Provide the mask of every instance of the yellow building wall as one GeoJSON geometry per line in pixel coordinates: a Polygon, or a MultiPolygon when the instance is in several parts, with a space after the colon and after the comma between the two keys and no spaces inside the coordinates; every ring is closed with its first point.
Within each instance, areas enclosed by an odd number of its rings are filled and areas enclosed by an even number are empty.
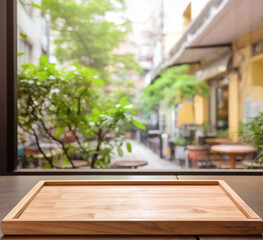
{"type": "Polygon", "coordinates": [[[205,123],[209,122],[209,105],[208,98],[205,98],[200,96],[196,96],[194,100],[195,112],[195,124],[199,125],[203,125],[201,124],[205,123]]]}
{"type": "Polygon", "coordinates": [[[254,57],[252,55],[252,44],[258,41],[262,40],[263,32],[263,26],[256,30],[244,36],[233,43],[233,65],[238,68],[238,72],[229,75],[229,128],[230,136],[234,141],[238,141],[238,133],[237,133],[240,122],[242,122],[243,118],[243,107],[246,99],[250,97],[252,101],[261,101],[261,110],[263,110],[263,54],[258,55],[254,57]]]}
{"type": "Polygon", "coordinates": [[[187,124],[194,123],[194,113],[193,104],[185,101],[182,104],[181,108],[178,111],[178,124],[179,128],[182,124],[187,124]]]}
{"type": "MultiPolygon", "coordinates": [[[[252,45],[258,41],[262,41],[263,33],[263,26],[254,31],[242,37],[233,43],[232,47],[233,49],[233,66],[239,70],[228,74],[229,86],[229,116],[229,137],[234,141],[238,141],[238,131],[240,123],[243,121],[243,110],[244,104],[247,98],[250,97],[252,101],[261,101],[261,111],[263,111],[263,53],[252,57],[252,45]]],[[[195,106],[195,124],[201,124],[209,121],[209,100],[201,97],[196,97],[194,102],[195,106]]]]}
{"type": "Polygon", "coordinates": [[[228,110],[229,114],[228,118],[229,130],[229,138],[236,142],[237,140],[238,142],[238,138],[239,118],[239,91],[238,93],[239,85],[238,74],[236,73],[232,73],[228,75],[229,81],[229,102],[228,104],[229,108],[228,110]]]}
{"type": "Polygon", "coordinates": [[[251,77],[252,85],[255,86],[259,86],[263,87],[263,53],[260,54],[254,57],[252,57],[251,64],[251,77]]]}

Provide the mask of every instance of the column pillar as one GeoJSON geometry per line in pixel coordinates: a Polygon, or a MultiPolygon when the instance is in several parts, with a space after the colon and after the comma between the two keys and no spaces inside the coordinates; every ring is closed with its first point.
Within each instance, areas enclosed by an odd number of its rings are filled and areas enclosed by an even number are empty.
{"type": "Polygon", "coordinates": [[[233,72],[228,75],[229,83],[229,108],[228,112],[229,112],[228,118],[229,128],[229,135],[230,139],[234,141],[238,141],[238,137],[239,119],[239,83],[238,76],[237,72],[233,72]]]}

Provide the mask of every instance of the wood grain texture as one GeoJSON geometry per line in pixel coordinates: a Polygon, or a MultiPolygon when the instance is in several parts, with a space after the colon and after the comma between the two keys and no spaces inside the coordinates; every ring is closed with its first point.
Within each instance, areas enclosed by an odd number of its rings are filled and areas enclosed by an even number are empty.
{"type": "Polygon", "coordinates": [[[237,193],[234,192],[232,188],[230,188],[230,186],[223,181],[219,181],[219,185],[223,190],[226,194],[233,202],[246,217],[250,219],[260,219],[260,218],[245,202],[239,197],[237,193]]]}
{"type": "Polygon", "coordinates": [[[98,186],[45,186],[20,216],[19,220],[60,219],[79,219],[83,220],[87,219],[106,220],[179,220],[183,219],[192,220],[196,219],[201,220],[225,220],[226,218],[232,220],[244,220],[247,218],[226,195],[219,186],[200,186],[196,185],[182,186],[165,185],[149,186],[145,185],[135,186],[130,185],[110,186],[98,186]]]}
{"type": "Polygon", "coordinates": [[[11,240],[61,240],[65,240],[69,239],[72,240],[196,240],[196,237],[192,236],[149,236],[106,236],[108,237],[102,236],[7,236],[9,237],[5,237],[2,239],[11,240]]]}
{"type": "MultiPolygon", "coordinates": [[[[92,180],[139,180],[171,180],[175,179],[175,176],[93,176],[95,175],[87,176],[81,175],[83,176],[0,176],[0,219],[1,221],[4,217],[29,190],[40,180],[46,180],[50,179],[55,180],[92,180]]],[[[224,176],[179,176],[179,179],[186,180],[214,180],[221,179],[226,181],[242,199],[255,210],[260,217],[263,218],[263,176],[224,176]]],[[[0,230],[0,239],[11,240],[34,240],[38,239],[47,240],[62,240],[60,239],[83,240],[85,239],[90,240],[103,240],[110,239],[108,240],[119,239],[125,240],[132,239],[137,239],[141,240],[146,239],[148,240],[153,239],[181,239],[182,237],[176,236],[172,237],[168,236],[153,236],[149,237],[145,236],[127,236],[123,237],[117,236],[46,236],[7,236],[3,237],[0,230]]],[[[258,240],[263,239],[263,236],[242,236],[238,235],[234,236],[222,236],[218,235],[218,236],[199,236],[200,240],[203,240],[204,237],[208,240],[258,240]]],[[[193,240],[190,236],[189,239],[193,240]]]]}
{"type": "Polygon", "coordinates": [[[45,235],[49,234],[66,235],[70,234],[79,235],[166,235],[180,234],[184,235],[205,234],[260,234],[263,227],[262,220],[235,194],[225,182],[211,181],[116,181],[48,181],[44,183],[40,182],[37,187],[34,187],[30,192],[18,205],[8,216],[2,221],[2,232],[7,235],[45,235]]]}
{"type": "Polygon", "coordinates": [[[71,221],[73,220],[65,221],[66,220],[56,221],[45,220],[39,221],[23,221],[7,220],[2,223],[2,230],[4,234],[9,235],[219,235],[217,234],[224,235],[234,234],[238,235],[257,234],[262,231],[262,222],[258,220],[256,221],[177,221],[100,221],[71,221]]]}
{"type": "Polygon", "coordinates": [[[23,212],[31,202],[42,189],[44,187],[45,181],[39,181],[28,193],[16,206],[12,209],[6,217],[6,219],[17,219],[23,212]]]}
{"type": "Polygon", "coordinates": [[[229,236],[199,236],[199,240],[262,240],[263,238],[263,236],[257,235],[259,236],[241,236],[237,237],[229,236]]]}
{"type": "MultiPolygon", "coordinates": [[[[38,181],[43,180],[105,180],[103,181],[112,180],[121,180],[125,181],[142,180],[176,180],[176,176],[124,176],[114,176],[110,175],[106,176],[96,175],[86,175],[72,176],[74,175],[66,176],[60,175],[54,176],[49,176],[0,176],[0,225],[2,220],[8,213],[34,186],[38,181]]],[[[0,240],[3,235],[0,228],[0,240]]]]}
{"type": "Polygon", "coordinates": [[[224,180],[234,191],[234,192],[238,194],[238,196],[242,198],[250,208],[254,210],[261,219],[263,219],[263,176],[225,176],[215,175],[213,176],[178,176],[179,180],[188,181],[193,180],[191,181],[202,180],[217,180],[215,179],[224,180]]]}

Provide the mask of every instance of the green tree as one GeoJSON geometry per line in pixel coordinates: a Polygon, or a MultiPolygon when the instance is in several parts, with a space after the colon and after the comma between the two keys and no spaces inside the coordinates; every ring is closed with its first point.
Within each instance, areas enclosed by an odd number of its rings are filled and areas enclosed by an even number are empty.
{"type": "MultiPolygon", "coordinates": [[[[45,168],[64,167],[70,163],[73,168],[75,167],[73,161],[75,154],[81,154],[82,158],[87,161],[91,168],[106,168],[110,162],[113,153],[113,149],[117,147],[119,154],[122,154],[121,148],[125,131],[133,125],[143,129],[145,126],[135,120],[135,111],[131,105],[123,97],[117,104],[110,96],[106,95],[102,88],[105,83],[98,76],[97,72],[88,67],[75,66],[74,70],[57,69],[56,65],[49,63],[47,57],[43,55],[40,59],[39,67],[29,63],[21,66],[19,77],[18,108],[18,123],[21,130],[34,137],[40,151],[44,155],[45,168]],[[62,158],[62,164],[59,165],[55,156],[48,156],[39,142],[56,142],[63,151],[62,158]],[[75,142],[66,142],[62,140],[66,132],[69,132],[74,136],[75,142]],[[107,135],[110,135],[112,140],[107,142],[107,135]]],[[[129,143],[126,149],[131,150],[129,143]]]]}
{"type": "Polygon", "coordinates": [[[250,143],[255,146],[258,150],[258,154],[256,158],[256,159],[259,163],[263,164],[263,112],[261,112],[255,117],[250,119],[249,122],[241,124],[239,129],[240,139],[242,141],[244,141],[250,143]]]}
{"type": "Polygon", "coordinates": [[[42,0],[42,8],[45,13],[50,15],[52,29],[58,33],[54,42],[56,46],[55,52],[57,59],[61,62],[72,62],[93,68],[105,79],[109,78],[109,72],[114,72],[115,69],[129,71],[138,69],[138,65],[131,55],[124,56],[113,53],[113,50],[118,47],[121,43],[125,41],[127,33],[130,29],[129,21],[122,17],[122,13],[124,6],[124,0],[42,0]],[[111,20],[112,13],[114,13],[115,20],[111,20]]]}
{"type": "Polygon", "coordinates": [[[152,84],[145,88],[141,96],[140,100],[140,104],[145,110],[148,113],[154,109],[157,106],[161,104],[166,108],[174,107],[184,100],[188,99],[192,99],[196,96],[209,96],[210,92],[209,86],[203,81],[197,81],[195,77],[188,74],[189,69],[189,65],[183,65],[170,68],[164,71],[159,78],[156,79],[152,84]]]}

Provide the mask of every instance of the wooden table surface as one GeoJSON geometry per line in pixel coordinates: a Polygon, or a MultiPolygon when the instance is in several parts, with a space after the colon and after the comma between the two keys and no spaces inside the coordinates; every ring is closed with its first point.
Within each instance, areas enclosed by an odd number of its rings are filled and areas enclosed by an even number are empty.
{"type": "Polygon", "coordinates": [[[249,153],[257,152],[257,148],[247,145],[215,145],[211,147],[211,151],[213,152],[225,154],[229,155],[230,165],[233,170],[235,168],[236,160],[236,155],[248,154],[249,153]]]}
{"type": "Polygon", "coordinates": [[[212,145],[221,144],[231,144],[233,143],[230,139],[226,138],[208,138],[204,141],[207,143],[212,145]]]}
{"type": "MultiPolygon", "coordinates": [[[[5,216],[32,187],[40,180],[114,180],[177,180],[175,179],[184,180],[225,180],[254,211],[263,219],[263,176],[0,176],[0,220],[2,220],[5,216]]],[[[70,236],[66,237],[58,237],[54,236],[42,237],[16,237],[12,236],[8,237],[3,237],[0,231],[0,238],[3,239],[17,240],[28,239],[32,240],[39,239],[47,240],[58,239],[77,239],[82,240],[86,239],[93,240],[97,239],[104,240],[108,239],[111,240],[115,239],[124,240],[133,239],[148,240],[153,239],[160,240],[164,239],[169,240],[180,240],[178,239],[191,240],[199,239],[202,240],[239,240],[243,239],[252,240],[258,240],[263,239],[263,236],[222,236],[197,236],[183,237],[177,236],[157,237],[117,237],[113,236],[109,237],[74,237],[70,236]]]]}
{"type": "Polygon", "coordinates": [[[112,165],[113,165],[113,168],[136,168],[147,165],[148,163],[147,161],[141,160],[116,160],[118,161],[114,161],[112,165]]]}
{"type": "Polygon", "coordinates": [[[228,154],[243,154],[255,152],[257,151],[257,148],[253,147],[254,146],[244,145],[215,145],[211,147],[211,149],[212,151],[217,152],[228,154]]]}

